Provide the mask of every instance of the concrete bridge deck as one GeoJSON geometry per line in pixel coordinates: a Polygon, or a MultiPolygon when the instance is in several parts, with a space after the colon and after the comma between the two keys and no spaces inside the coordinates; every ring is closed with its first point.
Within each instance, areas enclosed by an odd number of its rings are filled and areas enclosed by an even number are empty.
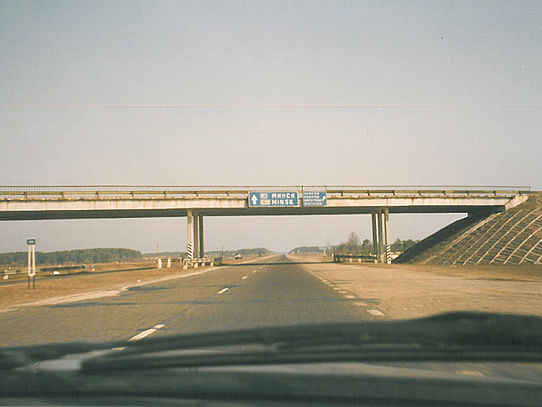
{"type": "Polygon", "coordinates": [[[345,214],[369,214],[387,207],[390,213],[463,213],[498,212],[525,202],[530,191],[528,187],[423,187],[416,186],[394,187],[324,186],[211,186],[207,187],[151,186],[12,186],[0,188],[0,220],[20,220],[96,218],[179,217],[184,217],[192,210],[197,210],[199,215],[210,216],[308,215],[345,214]],[[251,207],[248,198],[250,191],[296,191],[299,197],[298,205],[281,207],[251,207]],[[325,191],[327,198],[324,206],[306,206],[302,194],[307,191],[325,191]]]}
{"type": "Polygon", "coordinates": [[[326,186],[117,186],[16,186],[0,187],[0,221],[21,220],[107,218],[166,217],[187,217],[187,251],[189,260],[195,265],[204,257],[204,216],[310,215],[355,214],[371,214],[374,255],[383,263],[390,262],[389,213],[452,213],[489,214],[517,206],[527,200],[530,192],[529,187],[469,187],[405,186],[400,187],[326,186]],[[282,194],[289,199],[281,199],[282,194]]]}

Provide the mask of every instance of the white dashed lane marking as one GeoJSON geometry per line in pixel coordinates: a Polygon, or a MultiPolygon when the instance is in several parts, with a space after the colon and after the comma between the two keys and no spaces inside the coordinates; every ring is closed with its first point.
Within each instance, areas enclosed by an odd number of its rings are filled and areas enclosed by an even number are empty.
{"type": "Polygon", "coordinates": [[[383,314],[381,311],[374,309],[369,309],[367,312],[374,316],[384,316],[384,312],[383,314]]]}
{"type": "MultiPolygon", "coordinates": [[[[136,341],[140,340],[152,334],[166,325],[163,324],[159,324],[154,326],[154,327],[141,332],[128,340],[129,342],[136,341]]],[[[120,347],[119,350],[121,350],[120,347]]]]}
{"type": "Polygon", "coordinates": [[[227,291],[228,290],[230,289],[227,287],[225,288],[224,288],[217,292],[217,294],[221,294],[227,291]]]}
{"type": "Polygon", "coordinates": [[[248,277],[246,274],[243,278],[242,276],[242,280],[244,280],[248,278],[248,277]]]}
{"type": "MultiPolygon", "coordinates": [[[[341,288],[336,286],[332,283],[323,277],[319,275],[315,274],[317,278],[329,287],[337,291],[341,294],[347,299],[353,299],[357,298],[353,295],[349,294],[349,292],[341,288]]],[[[380,311],[375,309],[370,309],[372,310],[367,310],[371,315],[376,316],[385,316],[385,314],[380,311]]],[[[355,301],[354,304],[361,307],[366,307],[369,305],[361,301],[355,301]]]]}

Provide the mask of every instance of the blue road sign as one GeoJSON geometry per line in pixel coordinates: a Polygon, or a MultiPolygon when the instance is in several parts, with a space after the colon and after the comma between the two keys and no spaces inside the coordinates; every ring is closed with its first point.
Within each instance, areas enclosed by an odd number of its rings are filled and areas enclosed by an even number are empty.
{"type": "Polygon", "coordinates": [[[326,206],[327,202],[327,195],[326,191],[303,191],[303,206],[326,206]]]}
{"type": "Polygon", "coordinates": [[[281,191],[259,192],[249,191],[249,207],[297,207],[299,202],[298,197],[297,191],[281,191]]]}

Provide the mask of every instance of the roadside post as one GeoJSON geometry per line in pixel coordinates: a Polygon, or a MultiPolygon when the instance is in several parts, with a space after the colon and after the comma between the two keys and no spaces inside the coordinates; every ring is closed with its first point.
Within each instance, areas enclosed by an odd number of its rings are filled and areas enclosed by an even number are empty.
{"type": "Polygon", "coordinates": [[[28,277],[27,288],[30,289],[31,287],[31,281],[32,283],[32,288],[35,289],[35,277],[36,273],[35,258],[35,247],[36,239],[27,239],[26,242],[28,246],[28,277]]]}

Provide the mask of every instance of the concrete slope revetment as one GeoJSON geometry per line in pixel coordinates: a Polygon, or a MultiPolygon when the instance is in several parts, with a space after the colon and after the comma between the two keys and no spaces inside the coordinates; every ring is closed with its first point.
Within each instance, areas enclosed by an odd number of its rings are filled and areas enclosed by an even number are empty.
{"type": "Polygon", "coordinates": [[[472,216],[461,219],[431,235],[395,259],[394,263],[413,263],[459,265],[486,264],[508,264],[512,265],[527,264],[542,264],[542,196],[533,194],[528,201],[514,208],[487,216],[476,217],[472,216]]]}

